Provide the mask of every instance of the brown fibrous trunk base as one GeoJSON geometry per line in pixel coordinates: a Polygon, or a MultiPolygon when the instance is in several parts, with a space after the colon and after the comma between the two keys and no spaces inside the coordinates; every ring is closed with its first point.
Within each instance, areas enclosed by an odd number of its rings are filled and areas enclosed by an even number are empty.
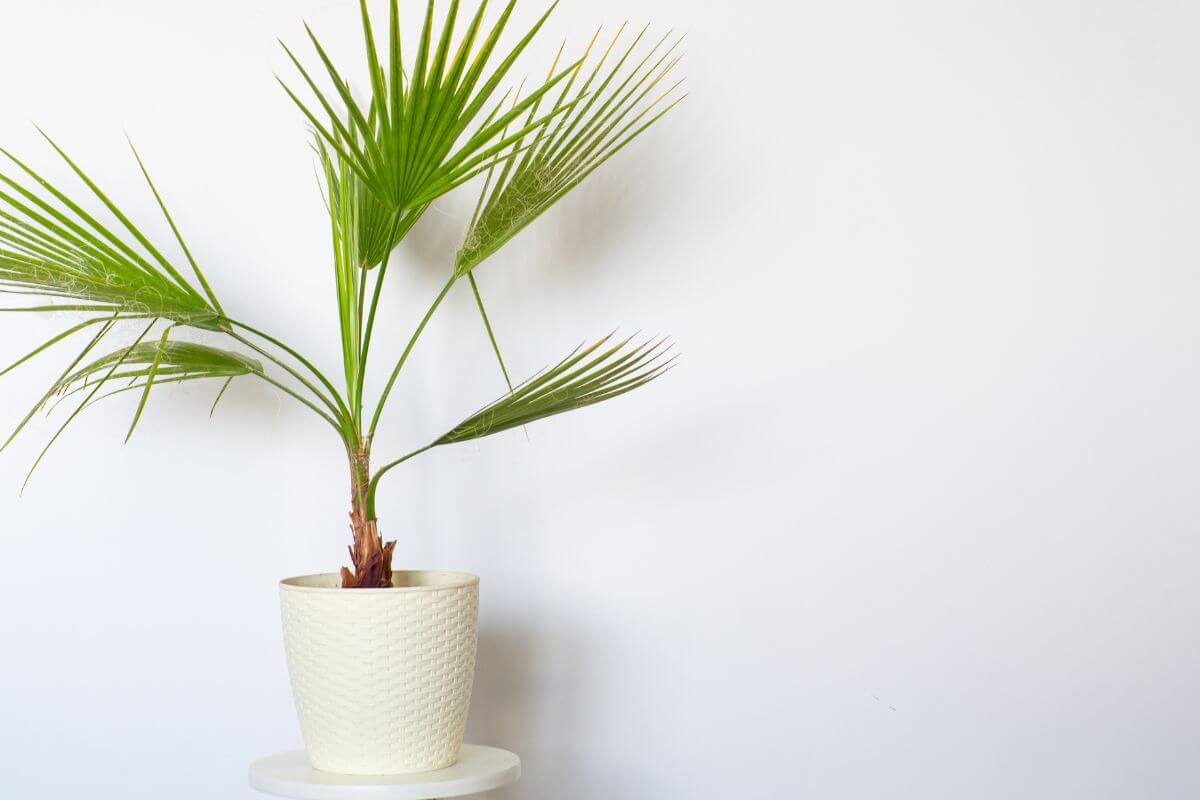
{"type": "Polygon", "coordinates": [[[362,505],[357,505],[350,515],[353,534],[353,543],[349,548],[353,571],[345,566],[341,568],[342,588],[390,588],[392,584],[392,558],[396,541],[383,542],[379,534],[376,520],[368,519],[362,505]]]}

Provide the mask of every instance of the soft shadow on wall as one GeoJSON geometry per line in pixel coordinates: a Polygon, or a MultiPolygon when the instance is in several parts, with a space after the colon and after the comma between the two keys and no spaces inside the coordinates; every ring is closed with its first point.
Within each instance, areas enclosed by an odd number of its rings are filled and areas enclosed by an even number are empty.
{"type": "Polygon", "coordinates": [[[483,795],[490,800],[587,800],[613,797],[620,790],[619,776],[599,774],[585,744],[591,718],[585,698],[594,681],[604,679],[600,672],[602,661],[588,658],[589,637],[586,630],[550,630],[505,623],[480,630],[477,670],[467,741],[505,747],[521,755],[523,776],[517,783],[483,795]]]}
{"type": "MultiPolygon", "coordinates": [[[[596,754],[588,750],[589,730],[609,727],[612,721],[599,718],[588,694],[607,684],[602,649],[619,646],[608,631],[590,630],[588,619],[563,613],[571,604],[563,603],[554,614],[519,615],[519,606],[554,603],[554,597],[522,595],[519,584],[523,570],[496,548],[494,535],[479,540],[472,532],[491,529],[498,523],[516,530],[554,523],[540,518],[535,506],[519,512],[510,507],[499,516],[467,513],[456,520],[456,538],[493,567],[484,579],[476,675],[466,741],[513,750],[522,758],[522,778],[515,784],[481,796],[493,800],[607,800],[626,792],[637,777],[598,768],[596,754]]],[[[604,262],[598,255],[667,209],[658,193],[638,191],[640,173],[657,173],[665,184],[682,185],[667,141],[651,132],[637,147],[624,152],[529,229],[539,243],[522,248],[519,236],[511,253],[481,267],[481,279],[491,272],[533,272],[537,275],[508,276],[519,286],[531,280],[541,285],[573,285],[577,291],[588,293],[599,276],[591,269],[604,262]]],[[[444,254],[454,238],[452,215],[448,214],[423,222],[413,232],[416,267],[434,274],[444,267],[444,254]]],[[[489,294],[489,314],[523,319],[543,306],[542,296],[526,297],[500,280],[500,290],[489,294]]],[[[623,280],[650,288],[657,279],[651,271],[626,263],[623,280]]],[[[533,320],[503,332],[515,340],[533,320]]],[[[545,427],[533,436],[553,437],[553,431],[545,427]]],[[[631,440],[631,451],[645,445],[631,440]]],[[[514,381],[526,374],[517,368],[514,381]]]]}

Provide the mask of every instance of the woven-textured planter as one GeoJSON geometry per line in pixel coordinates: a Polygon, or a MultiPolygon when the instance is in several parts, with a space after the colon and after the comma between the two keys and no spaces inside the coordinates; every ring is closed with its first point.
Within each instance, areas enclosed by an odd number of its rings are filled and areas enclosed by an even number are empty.
{"type": "Polygon", "coordinates": [[[337,573],[285,579],[281,584],[283,631],[292,686],[304,741],[313,767],[326,772],[361,775],[397,774],[441,769],[456,763],[464,734],[474,674],[478,620],[478,577],[464,573],[427,571],[394,572],[392,589],[341,589],[337,573]]]}

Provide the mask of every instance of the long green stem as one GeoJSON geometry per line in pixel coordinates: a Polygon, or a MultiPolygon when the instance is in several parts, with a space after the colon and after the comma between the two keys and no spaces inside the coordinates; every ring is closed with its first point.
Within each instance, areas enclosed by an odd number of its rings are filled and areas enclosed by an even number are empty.
{"type": "Polygon", "coordinates": [[[389,463],[380,468],[370,482],[368,490],[366,503],[368,519],[372,520],[376,519],[375,500],[378,483],[382,476],[388,471],[411,458],[424,452],[436,445],[432,443],[409,453],[399,459],[389,463]]]}
{"type": "Polygon", "coordinates": [[[229,319],[230,324],[241,328],[273,344],[288,353],[313,374],[328,391],[340,409],[338,415],[350,419],[352,416],[340,395],[329,380],[314,365],[295,350],[281,341],[265,332],[237,320],[229,319]]]}
{"type": "Polygon", "coordinates": [[[496,357],[505,380],[510,392],[513,391],[513,386],[486,310],[473,271],[468,272],[469,282],[494,353],[496,357]]]}
{"type": "Polygon", "coordinates": [[[390,392],[397,378],[416,342],[434,313],[457,280],[457,276],[451,276],[426,313],[407,344],[390,377],[381,396],[374,414],[368,435],[373,439],[376,428],[390,392]]]}
{"type": "Polygon", "coordinates": [[[265,381],[291,396],[308,407],[330,424],[344,441],[346,438],[346,432],[335,420],[307,399],[303,397],[284,384],[272,378],[264,373],[253,373],[265,381]]]}
{"type": "Polygon", "coordinates": [[[368,268],[358,265],[359,276],[355,300],[356,305],[355,326],[353,333],[356,354],[353,372],[347,371],[347,401],[351,409],[356,430],[361,428],[363,377],[365,373],[365,362],[363,350],[363,327],[368,268]]]}
{"type": "MultiPolygon", "coordinates": [[[[370,346],[372,339],[377,311],[387,270],[396,242],[408,233],[423,214],[424,209],[419,209],[396,218],[387,240],[392,245],[379,266],[365,328],[361,333],[360,366],[357,384],[357,398],[358,402],[356,424],[361,425],[361,405],[363,396],[370,346]]],[[[362,319],[361,309],[359,318],[362,319]]]]}
{"type": "Polygon", "coordinates": [[[248,347],[277,365],[301,383],[319,399],[323,402],[335,418],[342,419],[344,423],[338,427],[346,437],[352,433],[352,429],[348,428],[345,423],[346,418],[336,405],[296,370],[264,348],[260,347],[249,339],[234,332],[230,332],[231,337],[248,347]]]}
{"type": "Polygon", "coordinates": [[[364,389],[367,363],[377,310],[385,277],[391,256],[390,252],[378,268],[378,273],[372,294],[372,298],[366,322],[366,327],[362,334],[359,375],[357,381],[357,391],[359,419],[361,420],[361,406],[364,389]]]}

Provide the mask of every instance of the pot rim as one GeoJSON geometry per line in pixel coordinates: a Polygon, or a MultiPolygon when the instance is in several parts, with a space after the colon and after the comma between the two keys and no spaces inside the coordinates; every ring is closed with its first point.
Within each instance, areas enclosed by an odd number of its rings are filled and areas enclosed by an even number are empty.
{"type": "Polygon", "coordinates": [[[418,570],[397,570],[393,572],[393,580],[405,576],[420,576],[427,580],[432,578],[434,582],[417,585],[404,585],[385,588],[358,588],[346,591],[340,584],[341,578],[340,573],[319,573],[292,577],[281,580],[278,585],[282,591],[311,593],[363,594],[382,593],[400,593],[443,590],[468,587],[479,584],[479,576],[465,572],[442,570],[418,570]]]}

